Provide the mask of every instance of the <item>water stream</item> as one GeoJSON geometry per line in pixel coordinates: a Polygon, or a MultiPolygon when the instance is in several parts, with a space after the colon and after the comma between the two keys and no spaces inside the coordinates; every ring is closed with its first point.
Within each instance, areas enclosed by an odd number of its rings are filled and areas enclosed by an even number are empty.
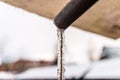
{"type": "Polygon", "coordinates": [[[64,74],[65,70],[65,66],[64,57],[64,37],[65,39],[64,34],[64,29],[59,29],[57,30],[58,42],[58,51],[57,49],[58,57],[58,69],[57,70],[58,80],[65,80],[64,74]]]}

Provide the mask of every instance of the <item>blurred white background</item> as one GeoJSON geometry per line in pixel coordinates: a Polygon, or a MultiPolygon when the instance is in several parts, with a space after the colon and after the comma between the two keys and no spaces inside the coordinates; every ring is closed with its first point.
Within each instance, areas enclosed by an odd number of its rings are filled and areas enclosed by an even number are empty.
{"type": "MultiPolygon", "coordinates": [[[[41,59],[51,60],[55,57],[56,53],[57,41],[57,33],[56,28],[53,24],[52,20],[50,20],[32,13],[27,12],[21,9],[16,8],[7,4],[0,2],[0,54],[1,56],[0,60],[3,60],[5,62],[14,62],[20,59],[43,60],[41,59]]],[[[70,61],[78,63],[88,63],[89,61],[89,56],[88,52],[92,52],[91,53],[95,59],[98,59],[101,53],[102,47],[105,45],[120,46],[120,41],[115,40],[108,38],[95,34],[78,29],[71,26],[65,32],[65,47],[66,53],[65,51],[66,58],[65,56],[66,61],[70,61]]],[[[2,61],[0,61],[1,64],[2,61]]]]}
{"type": "MultiPolygon", "coordinates": [[[[57,30],[53,23],[53,21],[48,19],[29,12],[23,10],[18,8],[16,8],[7,4],[0,2],[0,64],[1,66],[3,62],[6,63],[10,63],[15,62],[21,59],[26,60],[33,60],[35,61],[44,60],[53,61],[57,54],[57,30]]],[[[92,57],[95,61],[99,59],[102,52],[103,47],[105,46],[120,47],[120,39],[116,40],[112,39],[102,36],[92,33],[81,30],[71,26],[65,31],[65,59],[66,63],[70,63],[83,64],[87,64],[91,63],[90,57],[92,56],[92,57]]],[[[6,73],[0,73],[3,78],[5,74],[6,73]]],[[[13,76],[11,73],[7,73],[10,77],[13,76]]]]}

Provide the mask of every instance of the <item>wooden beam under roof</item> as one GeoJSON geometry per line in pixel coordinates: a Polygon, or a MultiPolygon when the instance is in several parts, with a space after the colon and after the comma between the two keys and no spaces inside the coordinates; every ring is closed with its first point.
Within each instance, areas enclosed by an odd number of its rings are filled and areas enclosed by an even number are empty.
{"type": "MultiPolygon", "coordinates": [[[[77,20],[73,23],[73,27],[74,26],[81,29],[92,32],[96,33],[109,37],[113,38],[117,39],[115,38],[120,38],[120,10],[119,3],[120,5],[120,0],[99,0],[99,2],[97,3],[82,16],[77,20]]],[[[36,13],[37,14],[41,16],[48,17],[46,18],[54,19],[54,18],[56,15],[70,0],[0,0],[1,1],[3,1],[14,6],[22,8],[30,12],[36,13]]]]}

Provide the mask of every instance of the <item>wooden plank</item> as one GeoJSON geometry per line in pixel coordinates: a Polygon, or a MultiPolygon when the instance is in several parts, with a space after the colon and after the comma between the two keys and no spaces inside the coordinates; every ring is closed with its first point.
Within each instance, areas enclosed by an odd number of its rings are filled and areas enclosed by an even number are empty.
{"type": "MultiPolygon", "coordinates": [[[[115,38],[120,38],[120,10],[119,3],[120,5],[120,0],[99,0],[99,2],[97,3],[82,16],[76,21],[73,24],[75,27],[92,32],[100,34],[108,37],[115,38]]],[[[54,19],[54,18],[59,11],[71,0],[0,0],[15,6],[18,7],[22,8],[30,12],[32,12],[45,17],[52,19],[54,19]]]]}

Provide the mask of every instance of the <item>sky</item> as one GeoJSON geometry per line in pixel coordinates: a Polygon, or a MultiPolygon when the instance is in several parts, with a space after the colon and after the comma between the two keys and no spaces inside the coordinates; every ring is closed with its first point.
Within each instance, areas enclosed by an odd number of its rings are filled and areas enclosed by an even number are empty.
{"type": "MultiPolygon", "coordinates": [[[[56,57],[57,53],[57,29],[54,25],[53,22],[53,20],[48,19],[44,17],[36,15],[36,14],[28,12],[22,9],[14,7],[10,5],[0,2],[0,56],[0,65],[3,62],[9,63],[17,61],[21,59],[34,60],[36,61],[41,60],[52,60],[56,57]]],[[[89,60],[89,56],[88,52],[91,50],[94,55],[94,56],[98,58],[101,52],[103,46],[106,45],[118,46],[118,42],[115,40],[102,36],[92,33],[81,30],[76,28],[72,26],[70,26],[65,32],[65,58],[66,62],[86,63],[90,62],[89,60]],[[72,57],[72,61],[71,59],[72,57]]]]}

